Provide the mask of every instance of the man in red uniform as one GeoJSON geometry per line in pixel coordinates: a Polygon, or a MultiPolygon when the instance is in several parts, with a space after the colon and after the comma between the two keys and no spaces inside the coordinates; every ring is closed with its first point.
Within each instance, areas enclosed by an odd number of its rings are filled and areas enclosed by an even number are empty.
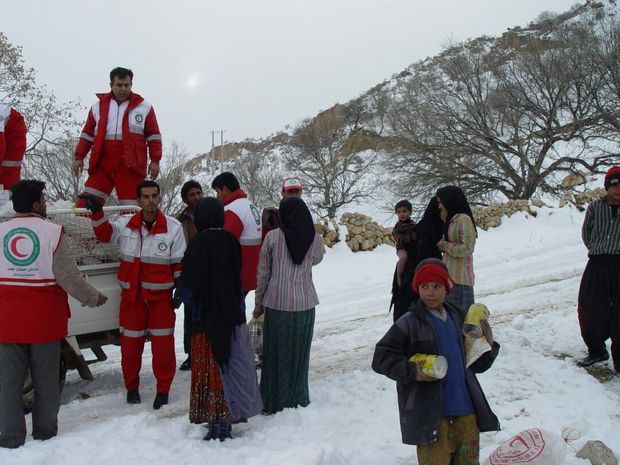
{"type": "MultiPolygon", "coordinates": [[[[76,149],[73,167],[75,176],[79,176],[83,170],[85,157],[91,151],[88,172],[89,176],[85,183],[84,193],[94,195],[104,204],[114,187],[121,205],[135,205],[135,187],[144,180],[147,172],[147,149],[151,161],[148,167],[148,173],[151,179],[156,179],[159,173],[159,165],[162,155],[162,142],[154,108],[139,95],[131,92],[133,73],[130,69],[116,67],[110,73],[111,93],[97,94],[99,101],[91,107],[76,149]]],[[[84,207],[84,199],[78,201],[77,206],[84,207]]]]}
{"type": "Polygon", "coordinates": [[[243,288],[245,293],[256,289],[257,279],[257,272],[262,235],[261,214],[257,207],[252,204],[247,198],[247,194],[242,190],[235,175],[229,172],[225,172],[218,175],[213,181],[211,187],[216,191],[217,197],[224,205],[225,213],[225,220],[224,229],[232,234],[239,240],[242,250],[242,266],[241,275],[243,288]]]}
{"type": "Polygon", "coordinates": [[[165,215],[158,207],[160,202],[160,187],[153,181],[147,180],[139,183],[136,189],[137,203],[143,210],[133,215],[124,215],[114,221],[109,221],[96,197],[89,195],[82,196],[87,208],[92,211],[91,221],[95,234],[100,241],[113,243],[120,248],[121,261],[118,273],[118,279],[121,289],[121,298],[119,318],[121,338],[121,362],[127,395],[127,404],[140,403],[139,384],[143,350],[147,333],[151,342],[153,371],[157,381],[157,392],[153,405],[154,410],[168,403],[168,394],[176,367],[174,343],[175,315],[171,298],[176,279],[180,276],[181,264],[186,245],[181,225],[176,219],[165,215]]]}
{"type": "Polygon", "coordinates": [[[0,183],[5,190],[10,190],[15,183],[19,181],[22,163],[27,143],[27,129],[23,117],[17,110],[6,104],[0,102],[0,183]]]}
{"type": "Polygon", "coordinates": [[[46,220],[45,182],[36,180],[21,180],[12,187],[12,203],[17,214],[10,220],[0,224],[0,303],[0,447],[17,448],[24,444],[27,433],[22,402],[23,387],[29,369],[34,389],[34,402],[32,412],[32,437],[37,440],[45,440],[57,435],[58,427],[59,391],[58,387],[61,341],[67,334],[70,313],[67,292],[84,305],[91,307],[103,305],[108,299],[85,280],[78,269],[61,226],[46,220]]]}

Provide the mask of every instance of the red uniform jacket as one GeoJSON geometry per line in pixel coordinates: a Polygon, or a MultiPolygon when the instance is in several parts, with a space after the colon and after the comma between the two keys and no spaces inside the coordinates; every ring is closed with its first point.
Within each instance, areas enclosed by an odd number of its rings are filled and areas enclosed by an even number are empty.
{"type": "MultiPolygon", "coordinates": [[[[147,163],[147,147],[151,161],[160,162],[162,155],[162,141],[155,113],[151,105],[138,94],[130,93],[129,103],[122,120],[122,131],[123,153],[128,167],[142,175],[146,175],[147,163]]],[[[92,106],[79,140],[75,153],[75,159],[82,160],[92,148],[89,166],[89,173],[92,174],[103,154],[103,144],[105,140],[110,102],[113,97],[112,93],[97,94],[99,101],[92,106]]]]}
{"type": "Polygon", "coordinates": [[[241,189],[237,189],[224,201],[225,219],[224,229],[232,234],[239,240],[242,251],[242,267],[241,274],[243,289],[247,292],[256,289],[257,283],[257,270],[260,253],[261,239],[262,235],[261,214],[256,206],[249,201],[245,192],[241,189]]]}

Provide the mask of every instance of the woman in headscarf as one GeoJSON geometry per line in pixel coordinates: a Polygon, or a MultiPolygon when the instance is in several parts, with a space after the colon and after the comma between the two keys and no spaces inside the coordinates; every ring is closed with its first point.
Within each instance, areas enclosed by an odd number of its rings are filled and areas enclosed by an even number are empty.
{"type": "Polygon", "coordinates": [[[310,403],[308,385],[309,357],[315,317],[315,307],[319,302],[312,278],[312,267],[322,260],[324,253],[322,237],[315,232],[311,214],[303,200],[296,197],[289,197],[282,200],[279,207],[280,227],[269,232],[262,246],[258,270],[258,284],[255,295],[255,309],[253,315],[256,319],[265,312],[263,336],[263,365],[260,384],[265,413],[274,413],[288,407],[306,406],[310,403]]]}
{"type": "Polygon", "coordinates": [[[443,259],[456,286],[446,298],[446,300],[455,304],[467,311],[470,305],[474,303],[474,283],[475,279],[473,265],[473,254],[477,235],[477,231],[471,209],[463,191],[458,186],[450,185],[439,188],[436,194],[439,206],[440,215],[444,222],[443,237],[437,245],[443,253],[443,259]]]}
{"type": "Polygon", "coordinates": [[[245,310],[241,280],[241,249],[238,241],[233,235],[222,229],[224,224],[224,210],[220,201],[211,197],[201,199],[195,208],[195,224],[198,232],[190,242],[183,259],[179,286],[186,302],[191,301],[193,305],[192,320],[190,423],[208,423],[209,430],[204,439],[218,439],[222,441],[230,437],[232,424],[246,419],[260,412],[262,407],[248,331],[245,322],[245,310]]]}
{"type": "Polygon", "coordinates": [[[437,198],[435,196],[431,198],[424,212],[422,217],[416,225],[415,230],[415,239],[412,245],[412,253],[408,253],[407,260],[403,274],[402,285],[398,286],[395,269],[393,280],[392,291],[392,303],[394,307],[393,317],[395,321],[409,310],[411,304],[420,298],[412,289],[411,284],[417,265],[423,260],[429,258],[442,258],[441,252],[436,245],[442,237],[443,231],[443,222],[440,217],[437,198]]]}

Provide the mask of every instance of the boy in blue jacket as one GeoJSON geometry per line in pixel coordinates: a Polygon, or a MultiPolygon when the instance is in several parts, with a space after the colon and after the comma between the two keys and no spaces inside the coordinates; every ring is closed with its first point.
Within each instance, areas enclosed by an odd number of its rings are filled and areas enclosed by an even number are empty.
{"type": "Polygon", "coordinates": [[[486,321],[481,323],[484,336],[492,348],[467,368],[465,361],[464,340],[461,331],[465,314],[463,309],[444,301],[446,296],[454,286],[445,265],[438,259],[427,259],[418,264],[412,283],[413,290],[420,295],[420,300],[413,304],[409,312],[398,319],[376,346],[372,364],[373,370],[396,381],[402,439],[403,443],[416,445],[419,465],[479,465],[479,432],[499,430],[499,421],[492,411],[474,374],[486,371],[492,364],[499,350],[499,344],[493,340],[491,328],[486,321]],[[448,362],[448,368],[445,378],[438,380],[427,376],[410,359],[415,353],[445,356],[448,362]]]}

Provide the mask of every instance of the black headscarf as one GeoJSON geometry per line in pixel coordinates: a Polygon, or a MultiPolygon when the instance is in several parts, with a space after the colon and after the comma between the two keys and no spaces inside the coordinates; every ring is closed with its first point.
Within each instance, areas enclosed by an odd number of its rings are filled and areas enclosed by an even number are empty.
{"type": "Polygon", "coordinates": [[[285,237],[287,248],[294,263],[298,265],[302,263],[306,255],[314,240],[315,234],[314,226],[311,214],[303,200],[297,197],[289,197],[282,200],[279,207],[280,227],[285,237]]]}
{"type": "Polygon", "coordinates": [[[208,197],[201,200],[195,207],[195,221],[198,232],[190,242],[183,258],[180,286],[192,292],[192,332],[206,332],[211,343],[215,359],[220,367],[227,364],[230,354],[231,339],[235,326],[246,321],[242,306],[243,298],[240,274],[241,270],[241,250],[238,240],[230,233],[221,229],[224,224],[224,210],[220,201],[212,197],[208,197]]]}
{"type": "Polygon", "coordinates": [[[447,236],[450,223],[454,215],[459,214],[465,214],[470,217],[475,229],[476,227],[472,212],[464,193],[458,186],[448,185],[438,189],[436,195],[446,209],[448,214],[444,224],[444,237],[447,241],[447,236]]]}
{"type": "Polygon", "coordinates": [[[213,197],[205,197],[197,203],[194,209],[194,222],[198,232],[202,231],[209,228],[222,228],[224,224],[224,209],[220,201],[213,197]]]}

